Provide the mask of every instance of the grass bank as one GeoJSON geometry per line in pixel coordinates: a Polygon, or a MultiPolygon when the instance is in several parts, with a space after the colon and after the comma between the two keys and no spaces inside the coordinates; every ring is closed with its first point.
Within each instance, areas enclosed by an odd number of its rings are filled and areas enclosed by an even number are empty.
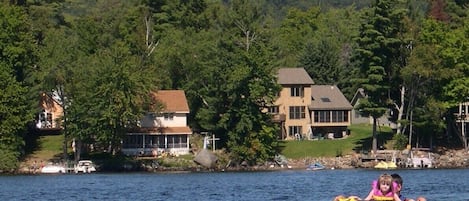
{"type": "Polygon", "coordinates": [[[48,136],[39,136],[37,139],[33,149],[29,155],[28,158],[32,158],[38,160],[43,160],[45,161],[53,159],[57,159],[62,156],[63,150],[63,145],[64,139],[63,135],[50,135],[48,136]]]}
{"type": "MultiPolygon", "coordinates": [[[[294,141],[285,141],[281,142],[282,150],[282,154],[288,158],[297,159],[311,157],[332,157],[350,154],[356,152],[367,151],[371,149],[372,137],[372,125],[364,124],[360,124],[358,125],[353,125],[349,128],[351,133],[348,137],[341,139],[337,139],[329,140],[331,139],[311,141],[310,140],[294,141]]],[[[388,127],[378,127],[378,145],[386,146],[392,143],[392,130],[388,127]]]]}
{"type": "MultiPolygon", "coordinates": [[[[281,152],[286,158],[297,159],[312,157],[332,157],[354,153],[354,152],[367,151],[371,149],[372,133],[372,126],[367,124],[362,124],[358,125],[352,125],[350,128],[351,133],[348,137],[341,139],[309,141],[311,140],[295,141],[281,141],[281,152]]],[[[27,158],[27,160],[42,160],[46,161],[56,159],[62,156],[63,142],[63,135],[53,135],[49,136],[42,136],[37,139],[37,147],[27,158]]],[[[386,127],[378,127],[378,145],[387,145],[392,144],[392,133],[390,128],[386,127]]],[[[111,164],[118,163],[127,162],[128,158],[121,158],[102,153],[95,153],[87,157],[98,160],[107,161],[111,164]]],[[[201,139],[192,139],[197,141],[201,139]]]]}

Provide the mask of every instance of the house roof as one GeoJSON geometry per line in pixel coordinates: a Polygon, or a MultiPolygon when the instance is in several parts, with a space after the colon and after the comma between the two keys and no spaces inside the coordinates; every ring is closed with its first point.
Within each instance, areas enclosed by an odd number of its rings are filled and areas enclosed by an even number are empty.
{"type": "Polygon", "coordinates": [[[135,134],[142,134],[140,133],[159,135],[178,134],[186,134],[188,135],[193,133],[189,127],[150,127],[146,128],[142,127],[143,128],[135,128],[130,130],[129,133],[130,135],[135,134]]]}
{"type": "Polygon", "coordinates": [[[312,85],[312,101],[309,107],[312,110],[349,110],[353,109],[352,105],[349,102],[345,97],[337,86],[333,85],[312,85]]]}
{"type": "Polygon", "coordinates": [[[153,93],[154,98],[164,105],[161,112],[187,113],[189,113],[189,108],[185,94],[186,93],[182,90],[160,90],[158,91],[153,93]]]}
{"type": "Polygon", "coordinates": [[[42,109],[47,109],[54,112],[57,111],[62,111],[62,105],[60,101],[55,97],[52,94],[43,92],[41,95],[41,100],[39,103],[39,107],[42,109]]]}
{"type": "Polygon", "coordinates": [[[278,71],[278,83],[282,85],[295,84],[301,84],[310,85],[314,84],[313,80],[312,79],[309,75],[304,68],[280,68],[278,71]]]}
{"type": "Polygon", "coordinates": [[[351,101],[352,106],[353,105],[356,105],[359,99],[365,98],[366,96],[366,95],[363,88],[358,88],[351,101]]]}

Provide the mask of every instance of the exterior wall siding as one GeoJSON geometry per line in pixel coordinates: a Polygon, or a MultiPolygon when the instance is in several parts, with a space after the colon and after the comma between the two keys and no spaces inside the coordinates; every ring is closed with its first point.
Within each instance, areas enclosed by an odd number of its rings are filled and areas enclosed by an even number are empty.
{"type": "Polygon", "coordinates": [[[286,85],[281,90],[279,98],[276,100],[275,105],[279,106],[279,114],[285,114],[286,117],[284,127],[287,133],[287,139],[295,138],[295,136],[288,136],[289,127],[294,126],[301,126],[302,128],[301,135],[305,135],[308,131],[309,127],[310,127],[311,117],[308,110],[308,107],[311,102],[311,87],[307,85],[303,85],[304,89],[304,93],[303,96],[297,97],[291,97],[291,87],[298,86],[302,85],[286,85]],[[289,110],[291,106],[300,106],[304,107],[305,111],[305,119],[291,119],[289,114],[291,114],[289,110]]]}
{"type": "Polygon", "coordinates": [[[38,119],[36,123],[36,127],[40,129],[47,128],[61,128],[61,124],[60,120],[63,115],[63,110],[62,106],[58,105],[60,104],[54,100],[51,96],[44,93],[45,94],[42,94],[41,100],[39,105],[42,110],[38,115],[38,119]],[[52,115],[51,116],[50,120],[48,115],[52,115]]]}
{"type": "Polygon", "coordinates": [[[171,120],[165,120],[164,117],[160,116],[156,116],[155,114],[149,114],[145,115],[141,122],[141,127],[147,127],[145,128],[154,127],[182,127],[187,125],[187,119],[186,114],[178,113],[174,113],[173,119],[171,120]]]}

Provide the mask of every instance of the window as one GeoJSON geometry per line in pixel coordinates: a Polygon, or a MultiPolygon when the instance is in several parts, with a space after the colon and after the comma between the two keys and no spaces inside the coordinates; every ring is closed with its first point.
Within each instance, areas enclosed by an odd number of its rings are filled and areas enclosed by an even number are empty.
{"type": "Polygon", "coordinates": [[[165,136],[163,135],[158,135],[157,138],[157,147],[160,148],[166,148],[165,143],[165,136]]]}
{"type": "Polygon", "coordinates": [[[302,87],[292,87],[290,88],[291,92],[291,96],[294,97],[303,97],[304,95],[304,88],[302,87]]]}
{"type": "Polygon", "coordinates": [[[271,106],[268,108],[268,112],[272,114],[278,114],[279,112],[279,106],[271,106]]]}
{"type": "Polygon", "coordinates": [[[50,128],[52,127],[53,120],[52,115],[52,113],[47,113],[47,127],[50,128]]]}
{"type": "Polygon", "coordinates": [[[331,122],[330,117],[330,111],[315,111],[314,114],[314,122],[331,122]]]}
{"type": "Polygon", "coordinates": [[[301,135],[302,133],[302,126],[289,126],[289,128],[288,135],[292,137],[295,137],[295,134],[297,134],[301,135]]]}
{"type": "Polygon", "coordinates": [[[53,126],[53,122],[52,113],[46,112],[44,109],[40,114],[39,112],[39,117],[37,127],[40,128],[52,128],[53,126]]]}
{"type": "Polygon", "coordinates": [[[348,111],[342,110],[340,111],[315,111],[314,114],[314,122],[328,123],[329,122],[348,122],[348,111]]]}
{"type": "Polygon", "coordinates": [[[141,135],[126,135],[123,141],[123,148],[142,148],[143,146],[143,136],[141,135]]]}
{"type": "Polygon", "coordinates": [[[164,116],[164,120],[173,120],[174,117],[174,113],[164,113],[163,116],[164,116]]]}
{"type": "Polygon", "coordinates": [[[343,122],[344,118],[344,111],[332,111],[332,122],[343,122]]]}
{"type": "Polygon", "coordinates": [[[186,148],[187,146],[187,136],[185,135],[169,135],[171,136],[167,136],[168,140],[168,148],[186,148]]]}
{"type": "Polygon", "coordinates": [[[153,135],[146,135],[145,138],[145,147],[149,148],[149,147],[153,148],[157,148],[158,146],[158,141],[157,137],[159,136],[153,135]]]}
{"type": "Polygon", "coordinates": [[[304,119],[305,117],[305,107],[303,106],[290,106],[289,109],[289,118],[292,119],[304,119]]]}

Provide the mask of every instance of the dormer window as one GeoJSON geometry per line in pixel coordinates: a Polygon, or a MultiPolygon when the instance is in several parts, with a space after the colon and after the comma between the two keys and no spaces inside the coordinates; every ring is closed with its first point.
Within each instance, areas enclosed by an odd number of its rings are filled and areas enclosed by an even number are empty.
{"type": "Polygon", "coordinates": [[[164,120],[173,120],[174,117],[174,113],[164,113],[163,116],[164,116],[164,120]]]}
{"type": "Polygon", "coordinates": [[[303,97],[304,95],[304,87],[300,86],[295,86],[290,88],[291,92],[291,97],[303,97]]]}

